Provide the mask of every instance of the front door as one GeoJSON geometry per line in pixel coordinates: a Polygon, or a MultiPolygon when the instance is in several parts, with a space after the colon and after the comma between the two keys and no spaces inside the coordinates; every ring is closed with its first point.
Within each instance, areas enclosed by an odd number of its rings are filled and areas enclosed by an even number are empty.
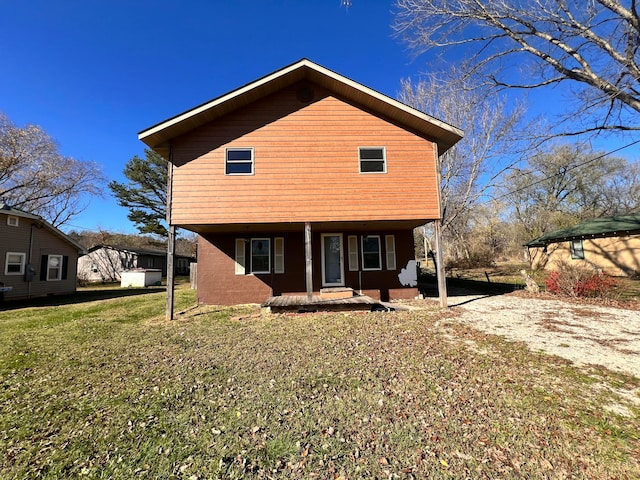
{"type": "Polygon", "coordinates": [[[322,278],[323,286],[344,286],[343,251],[342,234],[322,234],[322,278]]]}

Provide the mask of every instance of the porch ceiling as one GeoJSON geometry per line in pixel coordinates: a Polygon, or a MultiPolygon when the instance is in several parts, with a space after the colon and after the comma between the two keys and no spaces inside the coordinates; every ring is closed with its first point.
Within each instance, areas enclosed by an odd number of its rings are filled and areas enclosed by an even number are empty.
{"type": "MultiPolygon", "coordinates": [[[[325,222],[311,222],[311,228],[313,232],[374,231],[404,230],[411,229],[433,221],[436,219],[414,219],[412,220],[380,221],[325,222]]],[[[301,222],[294,223],[271,223],[249,224],[212,224],[190,225],[176,225],[199,234],[213,233],[232,234],[257,233],[278,232],[304,232],[305,223],[301,222]]]]}

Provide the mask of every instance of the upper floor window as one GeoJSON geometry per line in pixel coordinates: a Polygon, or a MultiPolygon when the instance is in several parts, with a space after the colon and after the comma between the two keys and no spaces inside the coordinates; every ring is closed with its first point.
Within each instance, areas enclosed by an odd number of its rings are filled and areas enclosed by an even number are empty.
{"type": "Polygon", "coordinates": [[[5,275],[22,275],[24,274],[26,254],[24,253],[6,252],[5,271],[5,275]]]}
{"type": "Polygon", "coordinates": [[[360,147],[359,150],[360,173],[386,173],[386,153],[384,147],[360,147]]]}
{"type": "Polygon", "coordinates": [[[225,173],[228,175],[251,175],[254,173],[253,168],[254,153],[253,148],[226,148],[225,173]]]}
{"type": "Polygon", "coordinates": [[[19,226],[19,217],[10,215],[8,216],[7,217],[7,225],[16,227],[19,226]]]}

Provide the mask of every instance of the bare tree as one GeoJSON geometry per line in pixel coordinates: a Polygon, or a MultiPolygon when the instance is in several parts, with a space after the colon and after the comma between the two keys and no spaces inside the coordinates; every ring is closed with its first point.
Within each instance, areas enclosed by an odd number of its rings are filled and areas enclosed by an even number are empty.
{"type": "Polygon", "coordinates": [[[434,49],[450,62],[453,57],[462,65],[466,75],[475,80],[484,79],[484,83],[500,88],[532,89],[567,83],[572,87],[566,92],[574,96],[577,105],[563,118],[572,120],[562,133],[569,134],[609,131],[640,130],[637,114],[640,110],[640,70],[638,51],[640,44],[640,20],[635,0],[396,0],[395,28],[418,53],[434,49]],[[586,120],[580,124],[575,123],[578,118],[586,120]]]}
{"type": "Polygon", "coordinates": [[[516,134],[523,116],[523,107],[510,104],[496,95],[489,97],[479,90],[469,89],[457,71],[453,70],[446,76],[427,76],[415,84],[408,80],[403,81],[399,99],[405,103],[439,118],[464,130],[465,137],[440,158],[442,218],[442,229],[454,256],[470,257],[468,245],[473,206],[492,189],[504,171],[519,161],[516,134]]]}
{"type": "Polygon", "coordinates": [[[606,156],[583,145],[557,145],[547,152],[532,156],[523,168],[511,170],[505,177],[505,189],[507,193],[502,196],[512,205],[513,217],[518,223],[524,235],[523,241],[527,241],[556,229],[567,227],[580,221],[606,215],[626,214],[640,208],[640,177],[637,164],[630,164],[623,158],[606,156]]]}
{"type": "Polygon", "coordinates": [[[104,178],[99,168],[93,163],[80,161],[61,155],[54,141],[39,126],[31,125],[17,127],[4,115],[0,112],[0,198],[12,206],[41,216],[54,226],[63,225],[86,208],[87,204],[85,200],[88,195],[101,195],[104,178]]]}

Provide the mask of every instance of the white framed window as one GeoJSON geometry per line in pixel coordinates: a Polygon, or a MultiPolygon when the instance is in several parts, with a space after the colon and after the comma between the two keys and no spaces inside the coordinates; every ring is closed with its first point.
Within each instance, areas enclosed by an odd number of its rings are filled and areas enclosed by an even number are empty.
{"type": "Polygon", "coordinates": [[[254,171],[254,152],[253,148],[227,148],[225,155],[225,171],[226,175],[253,175],[254,171]]]}
{"type": "Polygon", "coordinates": [[[395,239],[395,235],[385,235],[385,246],[386,262],[386,266],[387,270],[396,270],[396,260],[395,239]]]}
{"type": "Polygon", "coordinates": [[[258,274],[266,274],[270,273],[270,258],[271,254],[270,247],[270,238],[255,238],[251,240],[251,273],[258,274]]]}
{"type": "Polygon", "coordinates": [[[359,266],[358,263],[358,243],[356,235],[348,235],[348,265],[349,271],[358,271],[359,266]]]}
{"type": "Polygon", "coordinates": [[[570,243],[570,248],[571,258],[574,259],[583,259],[585,258],[583,245],[583,241],[580,239],[576,240],[571,240],[570,243]]]}
{"type": "Polygon", "coordinates": [[[245,239],[241,238],[235,239],[235,275],[244,275],[246,271],[246,266],[245,239]]]}
{"type": "Polygon", "coordinates": [[[274,270],[276,274],[281,274],[285,272],[284,261],[284,237],[275,237],[274,240],[274,270]]]}
{"type": "Polygon", "coordinates": [[[386,165],[386,152],[384,147],[359,147],[359,159],[360,173],[386,173],[387,170],[386,165]]]}
{"type": "Polygon", "coordinates": [[[26,254],[17,252],[6,252],[4,275],[23,275],[25,268],[26,254]]]}
{"type": "Polygon", "coordinates": [[[7,224],[8,226],[17,227],[19,226],[19,217],[11,215],[7,216],[7,224]]]}
{"type": "Polygon", "coordinates": [[[362,271],[375,270],[381,270],[382,268],[380,237],[379,235],[367,235],[362,237],[362,271]]]}
{"type": "Polygon", "coordinates": [[[63,261],[63,255],[48,255],[47,264],[47,272],[46,281],[58,281],[62,279],[63,261]]]}

